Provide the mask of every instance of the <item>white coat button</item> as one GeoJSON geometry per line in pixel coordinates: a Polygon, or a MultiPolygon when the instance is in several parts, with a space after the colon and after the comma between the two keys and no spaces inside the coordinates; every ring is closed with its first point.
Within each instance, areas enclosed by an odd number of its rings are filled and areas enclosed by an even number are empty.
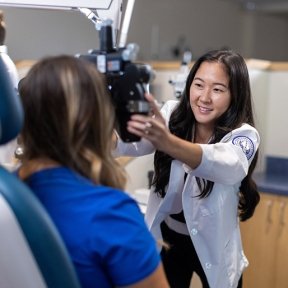
{"type": "Polygon", "coordinates": [[[191,230],[191,233],[194,237],[198,232],[198,230],[194,228],[191,230]]]}
{"type": "Polygon", "coordinates": [[[205,263],[205,268],[207,269],[211,269],[212,264],[208,262],[205,263]]]}

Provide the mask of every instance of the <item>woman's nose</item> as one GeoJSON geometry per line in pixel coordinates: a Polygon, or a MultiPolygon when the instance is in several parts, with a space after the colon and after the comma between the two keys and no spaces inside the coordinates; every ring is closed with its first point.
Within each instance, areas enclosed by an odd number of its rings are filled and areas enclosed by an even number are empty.
{"type": "Polygon", "coordinates": [[[210,89],[204,89],[201,94],[200,96],[200,100],[203,102],[207,103],[211,102],[211,93],[210,89]]]}

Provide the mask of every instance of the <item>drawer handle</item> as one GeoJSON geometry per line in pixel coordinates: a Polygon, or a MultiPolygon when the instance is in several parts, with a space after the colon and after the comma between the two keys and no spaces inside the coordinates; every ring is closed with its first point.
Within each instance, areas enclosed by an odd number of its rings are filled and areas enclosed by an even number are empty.
{"type": "Polygon", "coordinates": [[[283,200],[280,204],[280,224],[281,226],[285,226],[286,222],[285,224],[285,216],[286,202],[284,201],[283,200]]]}
{"type": "Polygon", "coordinates": [[[273,220],[272,222],[272,210],[274,202],[271,200],[270,199],[267,203],[267,222],[270,224],[272,224],[273,220]]]}

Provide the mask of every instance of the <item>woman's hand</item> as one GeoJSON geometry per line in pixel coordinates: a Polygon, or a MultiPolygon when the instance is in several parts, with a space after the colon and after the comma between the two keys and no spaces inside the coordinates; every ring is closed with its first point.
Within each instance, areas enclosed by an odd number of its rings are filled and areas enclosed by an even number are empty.
{"type": "Polygon", "coordinates": [[[146,115],[136,114],[132,115],[130,120],[127,124],[127,130],[132,133],[140,137],[149,140],[153,144],[155,148],[162,151],[166,151],[166,146],[169,145],[169,139],[172,135],[166,125],[165,120],[162,116],[155,101],[155,98],[150,94],[146,94],[145,96],[150,106],[152,114],[146,115]]]}
{"type": "Polygon", "coordinates": [[[127,130],[131,133],[148,140],[153,144],[156,149],[170,155],[171,157],[180,161],[186,164],[193,169],[197,167],[200,163],[202,158],[202,150],[200,146],[189,141],[184,140],[176,136],[171,133],[166,125],[165,119],[162,116],[152,95],[146,94],[145,96],[149,103],[152,111],[151,115],[144,115],[136,114],[132,115],[130,120],[127,124],[127,130]]]}

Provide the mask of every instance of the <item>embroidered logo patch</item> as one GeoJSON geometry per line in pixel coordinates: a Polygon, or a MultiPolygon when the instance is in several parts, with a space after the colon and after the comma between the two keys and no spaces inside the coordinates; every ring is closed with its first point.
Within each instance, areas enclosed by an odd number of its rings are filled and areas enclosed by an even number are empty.
{"type": "Polygon", "coordinates": [[[251,158],[254,152],[254,145],[251,139],[245,136],[236,136],[232,141],[233,144],[240,147],[245,154],[248,160],[251,158]]]}

